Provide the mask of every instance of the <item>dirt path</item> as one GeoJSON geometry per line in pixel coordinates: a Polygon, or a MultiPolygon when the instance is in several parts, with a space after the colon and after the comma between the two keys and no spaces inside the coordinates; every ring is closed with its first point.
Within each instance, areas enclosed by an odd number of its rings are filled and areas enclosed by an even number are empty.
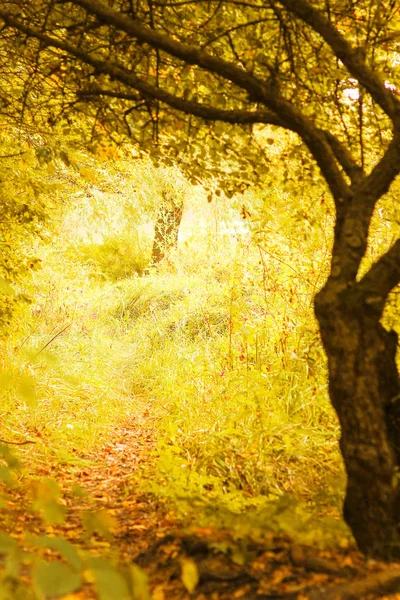
{"type": "MultiPolygon", "coordinates": [[[[379,563],[368,563],[356,551],[318,550],[293,543],[286,535],[266,534],[262,542],[249,539],[237,539],[228,531],[206,528],[184,527],[160,501],[140,489],[141,468],[151,460],[154,447],[154,432],[147,418],[139,418],[113,431],[112,441],[95,451],[79,456],[73,465],[43,464],[36,469],[35,477],[55,478],[60,484],[62,494],[57,503],[66,509],[65,521],[58,525],[45,525],[40,517],[30,510],[25,482],[13,490],[0,512],[0,528],[26,546],[26,534],[61,536],[81,549],[83,553],[105,557],[116,564],[128,566],[134,562],[148,574],[152,600],[233,600],[265,600],[269,599],[328,600],[375,598],[400,599],[400,566],[392,565],[389,570],[379,563]],[[83,496],[79,488],[87,491],[83,496]]],[[[133,596],[121,598],[116,595],[98,595],[89,578],[78,592],[60,597],[70,600],[127,600],[133,596]]],[[[29,483],[30,495],[46,500],[45,488],[29,483]]],[[[53,551],[46,550],[41,553],[49,560],[60,559],[53,551]]],[[[139,592],[133,600],[147,600],[139,592]]]]}

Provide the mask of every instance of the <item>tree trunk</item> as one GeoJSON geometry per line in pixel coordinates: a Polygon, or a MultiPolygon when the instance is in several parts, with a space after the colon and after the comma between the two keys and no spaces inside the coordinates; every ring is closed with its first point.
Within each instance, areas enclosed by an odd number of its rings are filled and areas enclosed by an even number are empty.
{"type": "Polygon", "coordinates": [[[163,200],[158,213],[155,228],[154,238],[152,251],[151,264],[156,264],[160,262],[171,249],[177,246],[178,240],[179,229],[183,213],[183,204],[172,201],[163,196],[163,200]]]}
{"type": "Polygon", "coordinates": [[[400,556],[399,524],[400,520],[400,493],[396,478],[400,462],[400,437],[399,378],[395,360],[397,345],[397,333],[383,329],[376,313],[357,284],[339,292],[329,281],[315,299],[315,311],[328,361],[330,398],[339,418],[341,429],[340,447],[347,472],[347,487],[343,513],[361,551],[379,558],[390,559],[400,556]]]}

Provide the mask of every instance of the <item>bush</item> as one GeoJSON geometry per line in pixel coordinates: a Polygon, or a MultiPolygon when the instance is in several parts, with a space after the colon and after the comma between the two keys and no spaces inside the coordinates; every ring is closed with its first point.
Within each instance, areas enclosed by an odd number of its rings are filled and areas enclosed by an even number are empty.
{"type": "Polygon", "coordinates": [[[83,244],[79,249],[80,256],[82,261],[95,267],[99,277],[114,281],[130,277],[135,274],[142,275],[148,265],[149,259],[149,251],[136,233],[126,231],[107,237],[100,243],[95,243],[83,244]]]}
{"type": "MultiPolygon", "coordinates": [[[[47,211],[45,197],[45,193],[50,190],[46,176],[38,167],[36,156],[34,152],[30,151],[23,154],[23,159],[5,159],[0,164],[0,215],[0,338],[5,338],[18,328],[18,318],[24,314],[24,308],[30,303],[30,297],[22,287],[23,283],[29,279],[30,273],[39,267],[41,261],[35,256],[34,245],[37,237],[43,235],[47,211]]],[[[5,137],[1,146],[3,155],[15,150],[13,144],[5,137]]]]}

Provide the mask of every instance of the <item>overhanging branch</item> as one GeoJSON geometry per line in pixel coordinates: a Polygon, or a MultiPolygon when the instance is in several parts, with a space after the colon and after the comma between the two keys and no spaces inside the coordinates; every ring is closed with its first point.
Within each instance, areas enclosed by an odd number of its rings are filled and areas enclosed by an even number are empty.
{"type": "MultiPolygon", "coordinates": [[[[325,179],[338,206],[351,197],[351,192],[337,164],[335,155],[324,134],[298,109],[290,102],[283,98],[276,89],[235,64],[220,59],[196,47],[181,43],[155,30],[144,26],[123,14],[117,12],[94,0],[72,0],[72,3],[85,9],[103,23],[115,26],[137,40],[148,44],[154,48],[164,51],[187,64],[192,64],[221,77],[233,83],[248,93],[251,102],[262,104],[280,120],[280,125],[297,133],[312,153],[325,179]]],[[[147,97],[156,98],[180,110],[189,112],[189,105],[182,105],[184,101],[140,79],[132,72],[119,65],[99,58],[67,42],[50,36],[27,25],[14,15],[0,8],[0,16],[5,22],[30,36],[36,37],[47,45],[59,48],[87,64],[94,66],[99,73],[105,73],[128,86],[137,90],[147,97]]]]}
{"type": "Polygon", "coordinates": [[[391,184],[395,178],[400,172],[400,132],[395,130],[393,137],[388,147],[382,157],[371,172],[369,176],[360,184],[360,188],[363,187],[365,191],[374,203],[387,192],[391,184]]]}
{"type": "Polygon", "coordinates": [[[357,164],[348,150],[331,132],[324,130],[323,132],[336,158],[349,178],[352,183],[355,184],[359,182],[363,176],[363,170],[361,166],[357,164]]]}
{"type": "Polygon", "coordinates": [[[357,79],[360,83],[369,93],[374,100],[391,119],[394,122],[399,119],[400,103],[394,95],[387,89],[381,80],[366,64],[363,58],[361,51],[355,50],[332,23],[322,15],[320,11],[312,6],[307,0],[279,0],[279,3],[318,33],[332,49],[336,57],[340,59],[351,75],[357,79]]]}
{"type": "MultiPolygon", "coordinates": [[[[177,97],[167,92],[161,88],[146,83],[146,96],[153,99],[160,99],[171,107],[183,112],[203,119],[209,121],[220,121],[232,124],[238,124],[242,125],[251,124],[268,124],[285,127],[285,124],[275,115],[271,112],[265,110],[249,111],[237,109],[227,110],[218,109],[211,106],[177,97]]],[[[116,92],[94,87],[78,94],[81,99],[89,98],[95,96],[104,96],[132,101],[137,101],[138,97],[133,94],[121,92],[116,92]]]]}
{"type": "Polygon", "coordinates": [[[230,62],[221,59],[195,46],[182,43],[163,33],[141,24],[138,20],[134,20],[96,0],[72,0],[72,4],[82,7],[90,14],[97,17],[102,23],[116,27],[140,42],[148,44],[155,49],[161,50],[187,64],[196,65],[205,70],[218,75],[235,84],[240,88],[248,92],[250,98],[256,103],[265,92],[265,83],[244,69],[230,62]]]}
{"type": "Polygon", "coordinates": [[[297,133],[310,150],[328,184],[336,203],[346,200],[350,197],[350,190],[336,163],[336,158],[325,138],[307,117],[299,110],[279,94],[277,90],[267,82],[262,81],[242,68],[234,64],[223,60],[197,47],[181,43],[158,31],[146,27],[136,20],[131,19],[95,0],[72,0],[73,4],[80,6],[106,24],[115,26],[139,41],[149,45],[181,60],[187,64],[196,65],[202,69],[217,75],[233,83],[248,93],[251,101],[262,104],[278,116],[285,127],[297,133]]]}

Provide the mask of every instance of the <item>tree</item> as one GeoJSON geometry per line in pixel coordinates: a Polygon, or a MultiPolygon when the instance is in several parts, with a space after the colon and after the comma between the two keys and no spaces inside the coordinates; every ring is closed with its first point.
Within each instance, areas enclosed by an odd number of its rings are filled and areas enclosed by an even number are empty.
{"type": "Polygon", "coordinates": [[[400,239],[395,240],[365,274],[359,269],[367,248],[370,223],[378,201],[386,194],[400,171],[400,101],[393,80],[399,69],[398,53],[400,10],[394,0],[222,0],[214,3],[197,0],[79,0],[10,0],[0,8],[3,41],[28,64],[19,98],[25,117],[35,118],[41,93],[52,99],[45,109],[50,125],[74,109],[90,115],[117,136],[127,133],[145,147],[161,141],[177,155],[185,145],[194,164],[218,173],[222,156],[230,161],[229,179],[241,178],[245,186],[257,177],[261,183],[267,170],[259,165],[264,151],[256,135],[262,127],[273,126],[296,133],[307,150],[309,172],[316,164],[332,196],[336,210],[330,274],[315,298],[315,311],[328,361],[330,397],[343,429],[340,444],[348,478],[343,514],[362,552],[385,558],[400,555],[400,494],[396,479],[400,464],[400,388],[396,364],[397,334],[382,327],[381,318],[389,296],[400,280],[400,239]]]}
{"type": "Polygon", "coordinates": [[[160,188],[161,201],[157,211],[154,236],[152,249],[151,264],[155,265],[163,259],[169,252],[169,251],[177,246],[178,240],[179,230],[183,214],[185,192],[187,192],[187,183],[176,168],[172,169],[165,168],[159,170],[158,178],[158,184],[160,188]]]}
{"type": "Polygon", "coordinates": [[[169,249],[177,246],[179,230],[183,212],[183,208],[182,204],[175,204],[174,200],[169,201],[163,194],[162,202],[157,216],[152,251],[151,263],[156,264],[162,260],[169,249]]]}
{"type": "Polygon", "coordinates": [[[26,308],[31,299],[22,283],[30,280],[30,274],[40,267],[41,260],[35,256],[31,246],[35,240],[49,235],[48,213],[50,212],[50,202],[45,202],[46,194],[57,198],[57,190],[44,166],[40,148],[35,148],[30,135],[11,126],[7,126],[3,123],[0,147],[0,212],[1,216],[0,223],[0,342],[12,335],[26,318],[26,308]]]}

